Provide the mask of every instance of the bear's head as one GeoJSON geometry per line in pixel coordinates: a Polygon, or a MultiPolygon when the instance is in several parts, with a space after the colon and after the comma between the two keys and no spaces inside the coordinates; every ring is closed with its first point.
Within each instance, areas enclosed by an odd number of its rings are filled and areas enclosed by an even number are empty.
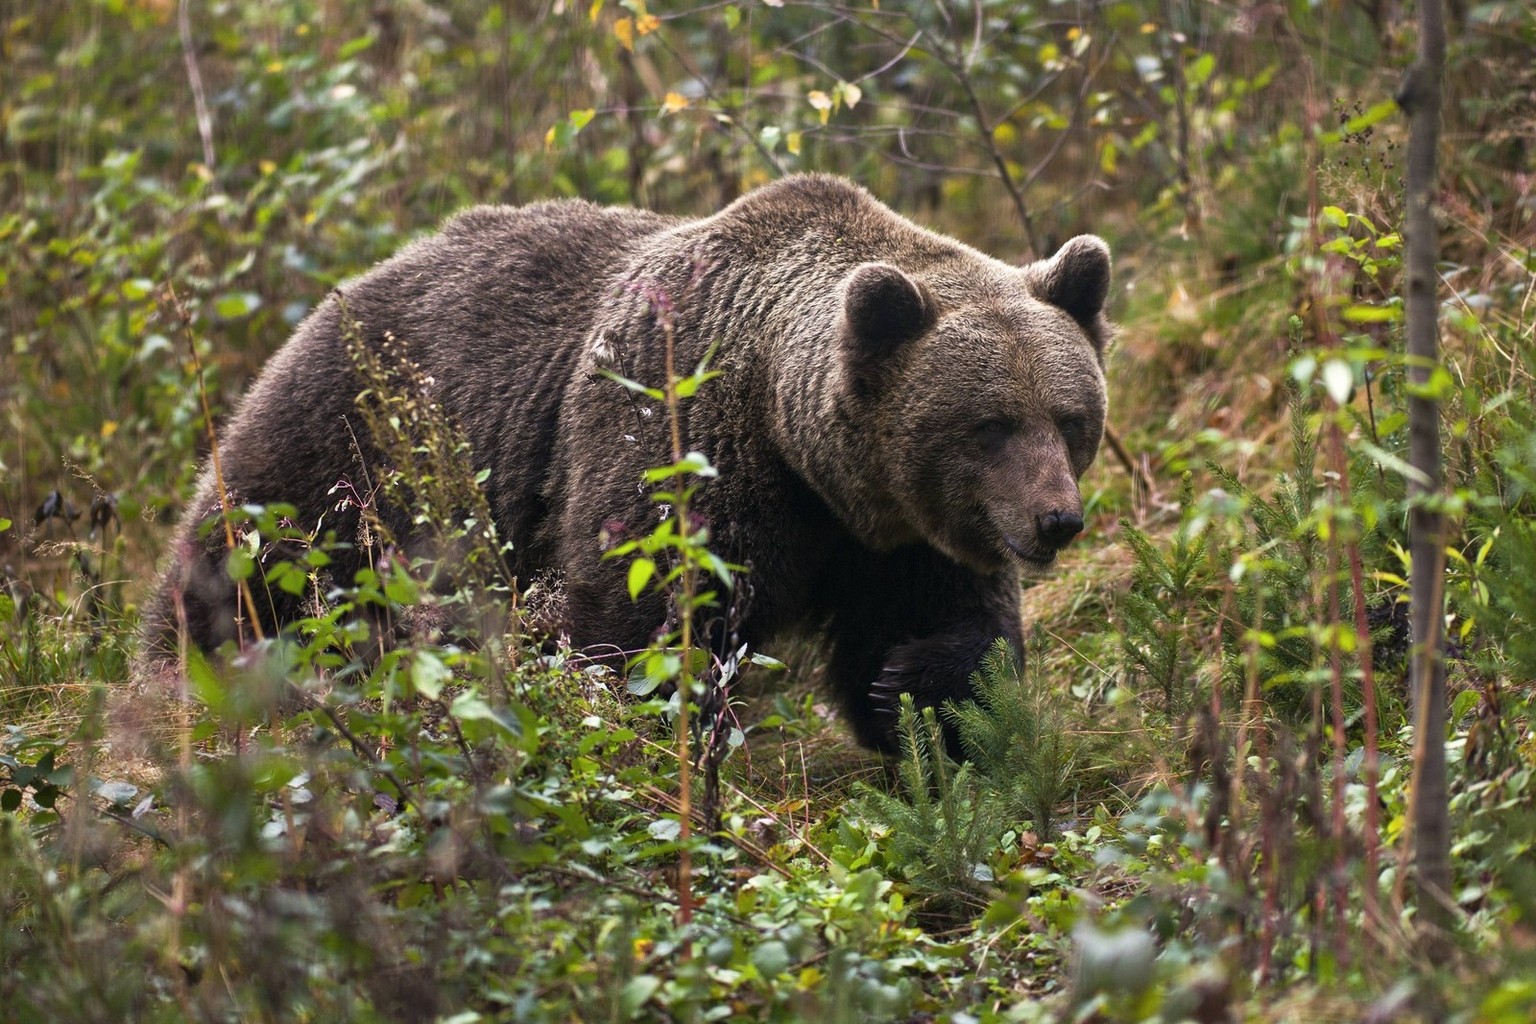
{"type": "Polygon", "coordinates": [[[996,572],[1013,561],[1042,568],[1083,528],[1083,505],[1077,483],[1097,453],[1107,412],[1102,353],[1109,330],[1103,311],[1110,278],[1110,250],[1097,236],[1080,236],[1066,243],[1053,258],[1015,269],[968,252],[960,258],[920,261],[911,273],[883,261],[859,265],[843,279],[838,341],[843,392],[841,420],[849,430],[863,432],[867,467],[860,509],[849,517],[866,539],[883,547],[920,539],[978,572],[996,572]]]}

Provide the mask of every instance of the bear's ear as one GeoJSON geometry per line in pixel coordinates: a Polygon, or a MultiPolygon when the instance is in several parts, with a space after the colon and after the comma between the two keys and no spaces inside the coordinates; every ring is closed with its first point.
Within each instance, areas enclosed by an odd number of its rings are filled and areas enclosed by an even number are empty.
{"type": "Polygon", "coordinates": [[[1026,268],[1031,290],[1036,297],[1059,307],[1086,328],[1093,328],[1102,312],[1107,297],[1111,272],[1111,257],[1107,244],[1095,235],[1080,235],[1066,242],[1052,258],[1033,264],[1026,268]]]}
{"type": "Polygon", "coordinates": [[[842,340],[846,348],[861,356],[884,356],[925,333],[937,319],[934,303],[926,288],[892,265],[881,263],[867,263],[856,268],[844,282],[842,340]]]}

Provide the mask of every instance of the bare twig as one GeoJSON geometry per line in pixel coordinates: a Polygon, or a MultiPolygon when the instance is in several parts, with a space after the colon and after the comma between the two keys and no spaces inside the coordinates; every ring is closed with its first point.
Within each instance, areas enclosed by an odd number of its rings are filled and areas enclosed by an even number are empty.
{"type": "Polygon", "coordinates": [[[189,12],[190,0],[180,0],[178,8],[178,30],[190,87],[193,95],[197,125],[202,147],[204,164],[211,170],[215,165],[215,155],[211,114],[207,103],[201,75],[197,62],[189,12]]]}
{"type": "Polygon", "coordinates": [[[395,772],[375,756],[365,743],[353,732],[335,708],[313,697],[296,684],[289,684],[288,691],[297,704],[309,710],[318,711],[326,717],[333,727],[348,743],[356,754],[391,784],[400,797],[400,811],[415,802],[408,789],[395,772]]]}
{"type": "MultiPolygon", "coordinates": [[[[196,379],[201,408],[210,451],[210,464],[225,536],[226,549],[232,552],[237,544],[229,515],[232,505],[223,474],[217,434],[208,398],[203,368],[197,346],[190,315],[171,284],[167,281],[165,293],[183,329],[196,379]]],[[[249,615],[252,631],[258,641],[264,639],[263,630],[248,580],[244,579],[237,582],[237,589],[249,615]]],[[[184,623],[185,615],[178,612],[178,619],[184,623]]],[[[184,652],[181,661],[185,663],[184,652]]]]}

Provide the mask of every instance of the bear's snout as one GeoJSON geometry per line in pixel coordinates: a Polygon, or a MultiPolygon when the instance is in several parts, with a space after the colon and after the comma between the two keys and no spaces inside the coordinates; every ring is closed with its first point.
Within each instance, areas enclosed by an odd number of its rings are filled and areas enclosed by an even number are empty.
{"type": "Polygon", "coordinates": [[[1059,550],[1064,547],[1083,531],[1085,525],[1081,515],[1073,511],[1052,510],[1036,518],[1037,534],[1043,544],[1054,550],[1059,550]]]}

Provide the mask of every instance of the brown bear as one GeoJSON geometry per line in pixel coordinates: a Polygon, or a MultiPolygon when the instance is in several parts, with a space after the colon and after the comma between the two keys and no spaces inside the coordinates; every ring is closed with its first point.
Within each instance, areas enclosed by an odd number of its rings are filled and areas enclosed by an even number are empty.
{"type": "MultiPolygon", "coordinates": [[[[358,419],[359,378],[347,348],[348,332],[371,344],[389,336],[408,347],[434,398],[462,430],[516,581],[553,571],[564,580],[566,629],[574,646],[641,650],[668,616],[662,596],[629,597],[623,560],[602,557],[614,531],[647,532],[659,511],[640,483],[643,470],[669,461],[662,410],[596,371],[610,366],[642,384],[661,385],[669,332],[678,368],[693,368],[713,345],[720,373],[681,407],[686,447],[703,452],[720,474],[701,487],[693,507],[721,558],[749,567],[734,598],[730,637],[715,623],[712,642],[761,646],[791,631],[819,632],[827,642],[829,678],[848,722],[864,745],[891,750],[898,695],[909,691],[921,707],[971,695],[970,676],[997,637],[1020,643],[1021,570],[1043,567],[1084,527],[1077,481],[1095,456],[1104,426],[1109,249],[1095,236],[1074,237],[1052,258],[1017,268],[908,222],[844,179],[795,175],[758,189],[708,219],[679,219],[573,201],[471,209],[344,287],[318,307],[260,375],[221,440],[223,482],[236,502],[292,503],[299,523],[354,538],[358,511],[337,505],[333,487],[378,471],[380,455],[358,419]]],[[[163,655],[175,649],[179,629],[205,650],[235,637],[235,590],[225,570],[225,534],[203,525],[219,508],[211,472],[205,474],[146,622],[147,642],[163,655]]],[[[262,591],[258,611],[269,627],[298,615],[298,601],[262,591]]],[[[345,582],[368,554],[359,547],[337,553],[333,575],[345,582]]],[[[409,510],[380,510],[395,534],[411,533],[409,510]]]]}

